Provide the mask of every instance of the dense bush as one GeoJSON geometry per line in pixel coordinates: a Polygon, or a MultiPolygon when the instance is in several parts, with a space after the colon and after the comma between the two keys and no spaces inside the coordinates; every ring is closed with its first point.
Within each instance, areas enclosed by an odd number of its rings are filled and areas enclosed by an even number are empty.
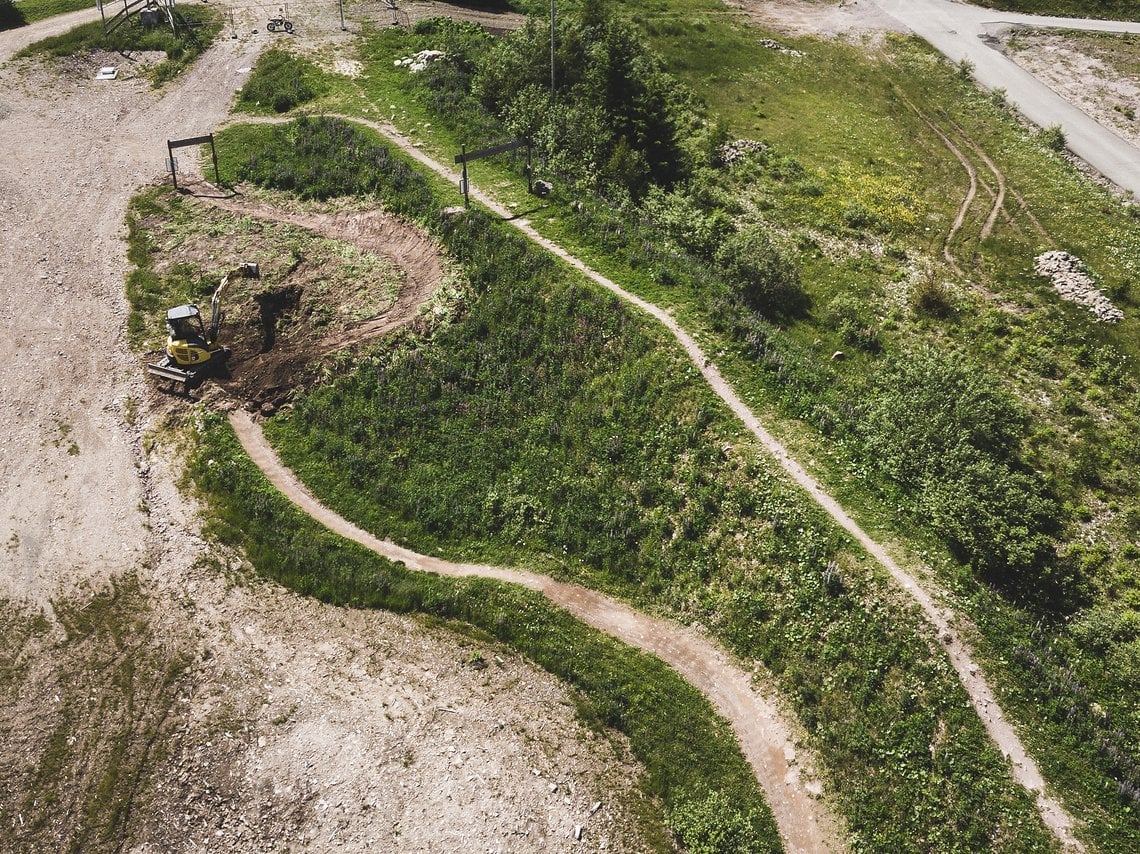
{"type": "Polygon", "coordinates": [[[322,117],[301,117],[293,122],[268,128],[260,136],[259,143],[237,168],[236,177],[267,187],[295,192],[302,199],[326,199],[339,196],[383,193],[389,209],[397,213],[420,213],[432,207],[433,197],[427,180],[399,158],[395,158],[374,133],[359,126],[339,119],[322,117]]]}
{"type": "Polygon", "coordinates": [[[756,226],[735,234],[724,242],[717,253],[717,260],[734,294],[752,309],[763,314],[788,315],[797,313],[805,307],[806,295],[801,284],[798,270],[792,257],[777,247],[765,231],[756,226]]]}
{"type": "Polygon", "coordinates": [[[261,54],[249,78],[240,91],[238,97],[239,104],[247,108],[269,108],[278,113],[284,113],[316,97],[317,91],[312,81],[316,70],[312,64],[294,55],[288,51],[277,48],[270,48],[261,54]]]}
{"type": "Polygon", "coordinates": [[[12,0],[0,0],[0,31],[14,28],[25,25],[26,20],[22,11],[12,0]]]}
{"type": "Polygon", "coordinates": [[[417,33],[430,37],[432,46],[446,51],[449,59],[430,68],[422,78],[431,89],[436,107],[456,121],[461,115],[465,135],[494,132],[486,116],[491,116],[512,135],[533,138],[548,169],[566,181],[616,199],[642,195],[652,183],[670,185],[686,176],[692,163],[681,142],[691,108],[688,94],[664,71],[660,61],[645,49],[632,26],[608,15],[601,3],[588,3],[566,10],[557,17],[555,92],[552,105],[550,87],[550,40],[548,27],[539,19],[530,18],[524,27],[500,39],[492,39],[471,26],[436,20],[417,24],[417,33]]]}
{"type": "Polygon", "coordinates": [[[1023,411],[990,374],[960,355],[922,347],[892,358],[882,365],[873,380],[857,429],[867,456],[881,472],[914,498],[916,509],[946,541],[978,570],[1025,601],[1060,596],[1064,579],[1050,534],[1056,531],[1060,508],[1037,476],[1020,468],[1020,446],[1027,420],[1023,411]]]}

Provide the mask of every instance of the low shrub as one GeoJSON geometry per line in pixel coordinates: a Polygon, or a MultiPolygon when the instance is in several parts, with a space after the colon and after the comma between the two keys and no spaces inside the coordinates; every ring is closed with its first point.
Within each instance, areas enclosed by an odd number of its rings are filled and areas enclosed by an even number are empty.
{"type": "Polygon", "coordinates": [[[753,310],[766,315],[794,315],[806,308],[807,296],[803,289],[795,262],[788,254],[776,246],[769,235],[762,229],[754,226],[735,234],[724,241],[717,253],[717,260],[732,292],[753,310]]]}
{"type": "Polygon", "coordinates": [[[390,151],[373,131],[340,119],[323,117],[301,117],[291,123],[264,128],[229,128],[219,134],[221,146],[232,136],[257,141],[236,167],[235,177],[266,187],[294,192],[302,199],[326,200],[333,197],[383,193],[387,209],[417,218],[434,206],[433,196],[427,180],[390,151]]]}
{"type": "Polygon", "coordinates": [[[248,80],[239,92],[238,102],[243,109],[253,112],[271,110],[277,113],[284,113],[303,103],[313,100],[319,94],[313,80],[318,78],[317,69],[310,63],[286,50],[271,48],[261,54],[248,80]]]}

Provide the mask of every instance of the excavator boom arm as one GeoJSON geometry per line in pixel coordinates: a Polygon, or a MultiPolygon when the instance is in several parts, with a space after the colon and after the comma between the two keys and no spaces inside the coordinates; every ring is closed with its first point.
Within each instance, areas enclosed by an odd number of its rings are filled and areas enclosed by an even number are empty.
{"type": "Polygon", "coordinates": [[[255,263],[243,263],[228,271],[223,278],[219,286],[214,293],[211,300],[211,315],[208,340],[212,343],[217,341],[224,315],[221,307],[222,301],[229,287],[232,277],[239,276],[250,278],[259,278],[259,266],[255,263]]]}

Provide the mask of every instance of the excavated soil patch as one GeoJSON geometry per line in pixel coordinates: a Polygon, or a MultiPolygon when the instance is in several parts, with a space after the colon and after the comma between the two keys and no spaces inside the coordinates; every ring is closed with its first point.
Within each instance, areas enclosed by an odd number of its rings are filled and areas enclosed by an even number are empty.
{"type": "MultiPolygon", "coordinates": [[[[203,393],[218,388],[247,408],[271,412],[315,381],[334,354],[347,351],[414,321],[444,278],[442,249],[419,228],[381,210],[324,212],[289,211],[238,196],[226,198],[185,198],[173,200],[169,213],[152,214],[142,221],[157,251],[152,269],[163,277],[197,276],[196,300],[207,316],[211,292],[228,270],[243,262],[257,262],[262,275],[257,279],[231,277],[231,288],[224,301],[225,320],[219,340],[232,351],[224,370],[204,381],[203,393]]],[[[159,314],[149,320],[152,326],[162,326],[159,314]]]]}

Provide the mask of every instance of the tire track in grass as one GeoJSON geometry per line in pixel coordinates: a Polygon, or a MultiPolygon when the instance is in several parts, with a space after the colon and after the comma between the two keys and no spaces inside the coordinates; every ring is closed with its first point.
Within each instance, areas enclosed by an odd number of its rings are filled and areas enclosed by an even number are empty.
{"type": "Polygon", "coordinates": [[[976,171],[973,166],[960,150],[937,125],[917,108],[898,87],[892,85],[895,95],[914,112],[939,138],[947,149],[956,157],[967,173],[969,180],[969,187],[966,195],[948,232],[943,241],[942,250],[944,258],[958,275],[965,277],[965,273],[957,262],[950,249],[951,244],[961,228],[977,194],[978,184],[976,171]]]}
{"type": "Polygon", "coordinates": [[[455,577],[481,577],[520,585],[540,593],[592,627],[662,659],[708,698],[716,710],[730,722],[770,806],[786,850],[808,854],[843,850],[841,825],[820,797],[818,785],[802,779],[791,730],[775,703],[754,688],[750,674],[732,662],[729,656],[712,641],[691,630],[665,620],[653,618],[596,591],[558,581],[536,573],[493,566],[452,562],[420,554],[369,534],[320,503],[280,461],[253,419],[242,409],[230,413],[229,420],[247,454],[272,484],[306,513],[331,530],[392,561],[399,561],[414,570],[455,577]]]}
{"type": "Polygon", "coordinates": [[[1007,190],[1006,183],[1006,178],[982,147],[977,144],[957,123],[952,123],[954,128],[994,175],[998,183],[998,192],[992,209],[980,233],[979,242],[987,239],[992,233],[999,215],[1003,209],[1007,190]]]}

